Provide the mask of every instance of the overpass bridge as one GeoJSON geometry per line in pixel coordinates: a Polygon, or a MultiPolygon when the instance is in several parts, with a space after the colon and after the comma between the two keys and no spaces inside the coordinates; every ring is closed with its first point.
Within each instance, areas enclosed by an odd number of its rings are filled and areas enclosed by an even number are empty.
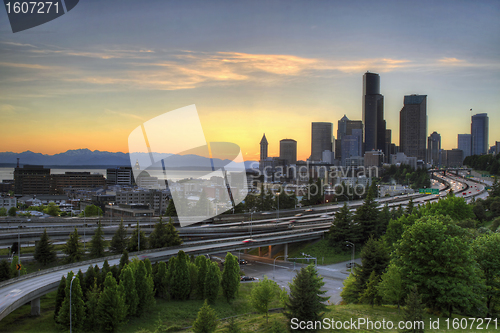
{"type": "Polygon", "coordinates": [[[446,168],[442,169],[429,169],[428,172],[432,174],[433,173],[442,173],[444,177],[446,174],[446,172],[453,173],[457,176],[459,176],[459,172],[463,172],[464,171],[468,173],[466,174],[471,174],[472,170],[471,168],[446,168]]]}

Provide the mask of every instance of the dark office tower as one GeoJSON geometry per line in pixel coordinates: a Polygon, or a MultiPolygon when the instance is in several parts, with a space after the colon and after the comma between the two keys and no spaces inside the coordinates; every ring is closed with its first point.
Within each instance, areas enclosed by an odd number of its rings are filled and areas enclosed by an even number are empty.
{"type": "Polygon", "coordinates": [[[265,160],[268,156],[268,142],[264,134],[260,142],[260,160],[265,160]]]}
{"type": "Polygon", "coordinates": [[[386,163],[390,163],[391,146],[392,142],[392,130],[390,129],[386,129],[385,136],[385,150],[383,151],[384,153],[384,160],[386,163]]]}
{"type": "Polygon", "coordinates": [[[403,152],[409,157],[415,157],[419,160],[426,160],[426,140],[427,126],[426,99],[427,95],[417,95],[412,95],[404,96],[404,105],[400,112],[400,145],[399,152],[403,152]]]}
{"type": "Polygon", "coordinates": [[[284,139],[280,141],[280,159],[285,160],[286,165],[296,164],[297,158],[297,141],[296,141],[292,139],[284,139]]]}
{"type": "Polygon", "coordinates": [[[440,152],[441,150],[441,135],[434,131],[428,138],[427,151],[428,153],[427,158],[427,162],[435,166],[440,166],[441,164],[440,152]]]}
{"type": "Polygon", "coordinates": [[[22,168],[18,166],[14,171],[14,188],[15,194],[20,194],[24,195],[33,194],[50,194],[50,186],[51,180],[50,173],[50,169],[39,165],[24,165],[22,168]]]}
{"type": "Polygon", "coordinates": [[[337,139],[336,137],[335,144],[335,156],[337,159],[341,159],[341,150],[342,152],[341,145],[342,139],[346,134],[347,136],[347,124],[349,121],[345,114],[338,122],[337,139]]]}
{"type": "Polygon", "coordinates": [[[369,151],[378,149],[384,151],[385,147],[385,132],[386,126],[384,118],[383,106],[384,98],[380,93],[380,78],[378,74],[366,72],[363,76],[363,105],[362,103],[363,110],[362,121],[365,128],[364,133],[365,139],[364,150],[369,151]]]}
{"type": "Polygon", "coordinates": [[[357,141],[359,142],[358,151],[359,155],[356,156],[362,156],[363,154],[363,124],[361,120],[348,120],[346,126],[346,135],[353,135],[357,136],[359,140],[357,141]]]}
{"type": "Polygon", "coordinates": [[[485,154],[488,152],[489,144],[488,146],[489,132],[489,119],[486,113],[480,113],[472,116],[471,129],[471,143],[472,155],[478,155],[485,154]]]}
{"type": "Polygon", "coordinates": [[[457,144],[458,149],[463,151],[464,158],[470,156],[471,154],[471,134],[458,134],[458,146],[457,144]]]}
{"type": "Polygon", "coordinates": [[[328,122],[312,122],[312,128],[311,151],[310,161],[321,161],[323,151],[332,151],[333,129],[333,124],[328,122]]]}

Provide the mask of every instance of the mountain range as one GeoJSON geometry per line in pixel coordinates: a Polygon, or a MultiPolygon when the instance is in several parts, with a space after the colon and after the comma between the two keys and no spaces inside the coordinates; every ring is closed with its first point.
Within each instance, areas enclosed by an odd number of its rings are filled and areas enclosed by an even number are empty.
{"type": "MultiPolygon", "coordinates": [[[[82,166],[106,167],[121,166],[130,166],[129,153],[100,151],[98,150],[92,151],[88,149],[76,149],[52,155],[37,153],[30,151],[26,151],[21,153],[7,152],[0,152],[0,165],[6,167],[12,167],[16,166],[18,157],[20,165],[24,165],[63,166],[77,167],[82,166]]],[[[206,165],[206,158],[196,155],[177,155],[156,153],[152,153],[155,160],[159,160],[168,157],[170,167],[177,167],[199,165],[206,165]]],[[[214,167],[225,165],[231,161],[223,160],[214,159],[214,167]]],[[[254,161],[245,161],[245,167],[250,169],[254,161]]]]}

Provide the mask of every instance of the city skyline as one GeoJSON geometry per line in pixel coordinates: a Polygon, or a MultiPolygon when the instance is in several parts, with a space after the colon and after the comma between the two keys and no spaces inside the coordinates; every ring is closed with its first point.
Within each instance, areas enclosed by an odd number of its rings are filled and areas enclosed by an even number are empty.
{"type": "MultiPolygon", "coordinates": [[[[311,122],[331,122],[336,133],[338,120],[344,115],[353,120],[362,120],[362,75],[367,71],[379,74],[382,80],[380,94],[384,96],[384,117],[395,144],[399,145],[399,115],[405,95],[418,94],[427,95],[428,136],[435,131],[441,134],[443,149],[457,148],[457,134],[469,133],[472,114],[488,113],[490,128],[499,127],[500,43],[499,2],[489,1],[478,4],[447,1],[436,3],[425,1],[416,6],[411,3],[388,1],[378,5],[365,0],[356,5],[342,2],[317,3],[269,1],[228,5],[223,1],[172,3],[152,1],[146,6],[128,1],[117,10],[113,1],[105,4],[88,0],[59,19],[23,32],[12,34],[5,11],[0,11],[0,71],[0,112],[4,125],[0,151],[22,152],[28,150],[49,155],[84,147],[92,150],[128,152],[127,137],[134,128],[151,118],[187,105],[196,104],[207,141],[228,141],[240,145],[245,160],[259,160],[259,141],[265,132],[269,143],[268,156],[279,156],[279,141],[286,138],[297,140],[297,159],[306,160],[311,152],[311,122]]],[[[489,144],[499,141],[490,130],[489,144]]]]}

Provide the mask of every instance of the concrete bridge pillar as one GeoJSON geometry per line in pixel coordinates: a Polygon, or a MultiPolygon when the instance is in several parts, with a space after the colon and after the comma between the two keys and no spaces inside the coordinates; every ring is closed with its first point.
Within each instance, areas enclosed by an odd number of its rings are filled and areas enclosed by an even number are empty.
{"type": "Polygon", "coordinates": [[[270,244],[269,246],[268,249],[269,247],[268,257],[271,258],[272,258],[272,247],[270,244]]]}
{"type": "Polygon", "coordinates": [[[40,298],[37,298],[33,300],[31,302],[31,316],[40,316],[40,298]]]}
{"type": "Polygon", "coordinates": [[[248,249],[244,249],[244,254],[247,254],[248,250],[247,252],[248,249]]]}
{"type": "Polygon", "coordinates": [[[260,257],[262,255],[261,251],[261,247],[259,247],[258,250],[258,256],[260,257]]]}
{"type": "Polygon", "coordinates": [[[288,243],[284,244],[284,259],[286,262],[288,255],[288,243]]]}

